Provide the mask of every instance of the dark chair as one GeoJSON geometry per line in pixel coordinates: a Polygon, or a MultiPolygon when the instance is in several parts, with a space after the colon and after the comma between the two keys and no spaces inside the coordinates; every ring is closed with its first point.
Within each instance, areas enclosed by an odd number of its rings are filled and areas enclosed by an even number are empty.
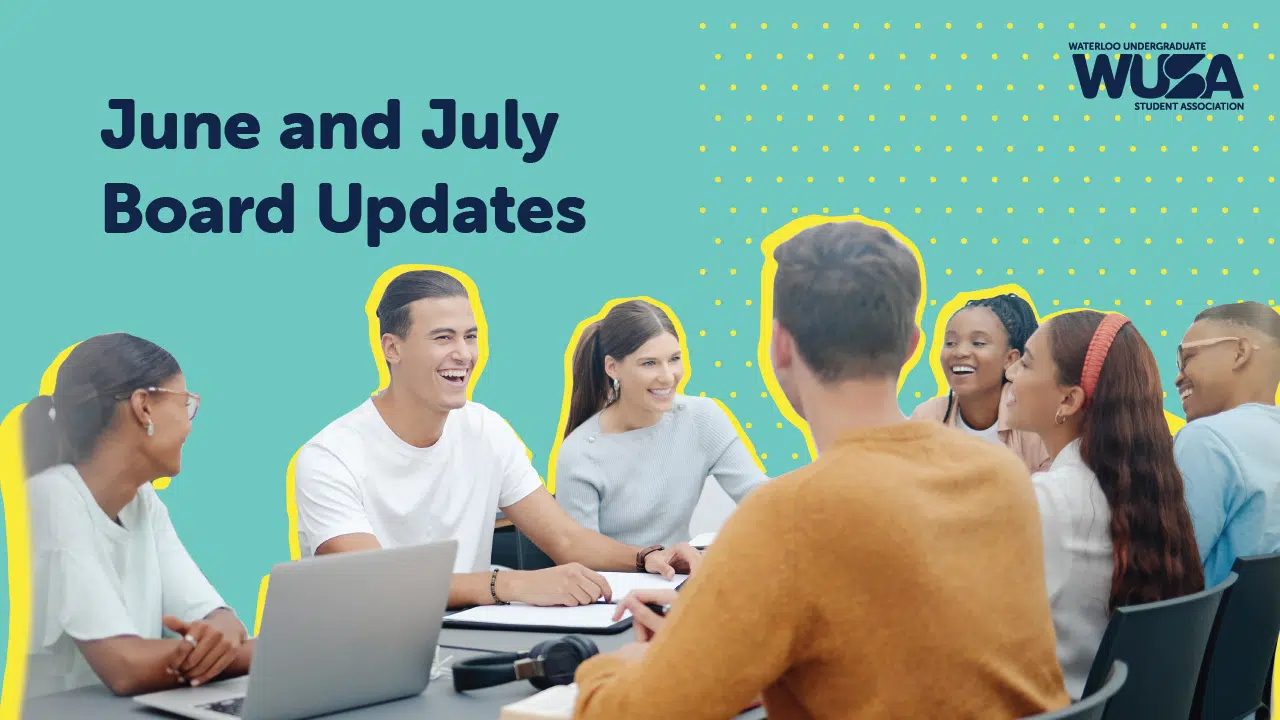
{"type": "Polygon", "coordinates": [[[554,561],[536,546],[531,540],[512,525],[495,529],[490,563],[514,570],[535,570],[555,567],[554,561]]]}
{"type": "Polygon", "coordinates": [[[1081,696],[1089,697],[1105,685],[1114,662],[1118,659],[1126,664],[1128,672],[1125,685],[1109,703],[1103,716],[1107,720],[1178,720],[1189,717],[1196,685],[1216,615],[1224,592],[1237,581],[1234,573],[1219,585],[1193,594],[1168,600],[1116,609],[1103,636],[1081,696]]]}
{"type": "Polygon", "coordinates": [[[1238,579],[1224,595],[1218,611],[1199,678],[1191,716],[1192,720],[1237,720],[1252,715],[1270,701],[1264,694],[1280,634],[1280,553],[1237,558],[1231,569],[1238,579]]]}
{"type": "Polygon", "coordinates": [[[1063,709],[1029,717],[1023,720],[1101,720],[1110,702],[1123,686],[1128,674],[1126,663],[1117,660],[1112,666],[1105,684],[1079,701],[1063,709]]]}
{"type": "Polygon", "coordinates": [[[556,563],[526,536],[517,530],[516,533],[519,570],[537,570],[555,567],[556,563]]]}

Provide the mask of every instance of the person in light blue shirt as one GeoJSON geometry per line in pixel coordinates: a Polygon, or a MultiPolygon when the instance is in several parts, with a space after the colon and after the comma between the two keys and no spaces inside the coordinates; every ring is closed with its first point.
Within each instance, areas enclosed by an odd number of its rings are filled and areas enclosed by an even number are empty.
{"type": "Polygon", "coordinates": [[[1277,387],[1280,382],[1280,315],[1272,308],[1253,301],[1213,307],[1199,313],[1178,348],[1178,373],[1176,384],[1188,423],[1175,437],[1175,456],[1184,479],[1186,496],[1205,570],[1206,587],[1224,581],[1237,558],[1280,551],[1280,409],[1276,404],[1277,387]]]}

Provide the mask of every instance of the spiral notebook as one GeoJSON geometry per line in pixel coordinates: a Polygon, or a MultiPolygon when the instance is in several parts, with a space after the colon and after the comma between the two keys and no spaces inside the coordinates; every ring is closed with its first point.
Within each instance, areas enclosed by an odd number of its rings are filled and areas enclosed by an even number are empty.
{"type": "MultiPolygon", "coordinates": [[[[617,604],[601,601],[590,605],[570,607],[540,607],[519,603],[479,606],[448,615],[444,618],[443,627],[455,629],[514,630],[542,632],[596,634],[615,634],[630,629],[632,622],[630,613],[626,612],[615,622],[613,617],[617,609],[617,604]]],[[[676,589],[688,576],[679,573],[669,580],[653,574],[604,572],[599,574],[610,584],[613,600],[620,600],[632,591],[643,589],[676,589]]]]}

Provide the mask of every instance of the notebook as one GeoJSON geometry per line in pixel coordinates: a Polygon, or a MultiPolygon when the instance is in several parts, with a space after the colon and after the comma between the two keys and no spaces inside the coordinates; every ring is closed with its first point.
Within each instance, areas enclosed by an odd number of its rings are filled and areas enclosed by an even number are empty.
{"type": "MultiPolygon", "coordinates": [[[[569,720],[573,718],[578,692],[576,682],[566,685],[554,686],[517,702],[506,705],[501,710],[499,720],[569,720]]],[[[743,709],[744,713],[762,706],[761,698],[757,697],[750,705],[743,709]]]]}
{"type": "Polygon", "coordinates": [[[554,686],[517,702],[503,706],[498,720],[570,720],[573,716],[577,695],[577,684],[554,686]]]}
{"type": "Polygon", "coordinates": [[[613,603],[599,602],[590,605],[570,607],[540,607],[519,603],[479,606],[448,615],[444,618],[443,627],[461,629],[517,630],[544,632],[572,632],[588,634],[615,634],[630,629],[632,621],[628,611],[615,622],[613,617],[617,609],[616,603],[633,591],[641,589],[674,589],[687,579],[687,575],[677,573],[670,581],[654,574],[604,572],[599,574],[611,585],[613,603]]]}

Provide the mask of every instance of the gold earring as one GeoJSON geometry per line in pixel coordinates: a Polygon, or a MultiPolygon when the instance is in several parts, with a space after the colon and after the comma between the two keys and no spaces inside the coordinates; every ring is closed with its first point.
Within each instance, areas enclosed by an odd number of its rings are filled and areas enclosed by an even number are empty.
{"type": "Polygon", "coordinates": [[[1055,422],[1057,425],[1061,425],[1065,422],[1065,418],[1061,415],[1063,414],[1060,408],[1055,414],[1055,422]]]}

